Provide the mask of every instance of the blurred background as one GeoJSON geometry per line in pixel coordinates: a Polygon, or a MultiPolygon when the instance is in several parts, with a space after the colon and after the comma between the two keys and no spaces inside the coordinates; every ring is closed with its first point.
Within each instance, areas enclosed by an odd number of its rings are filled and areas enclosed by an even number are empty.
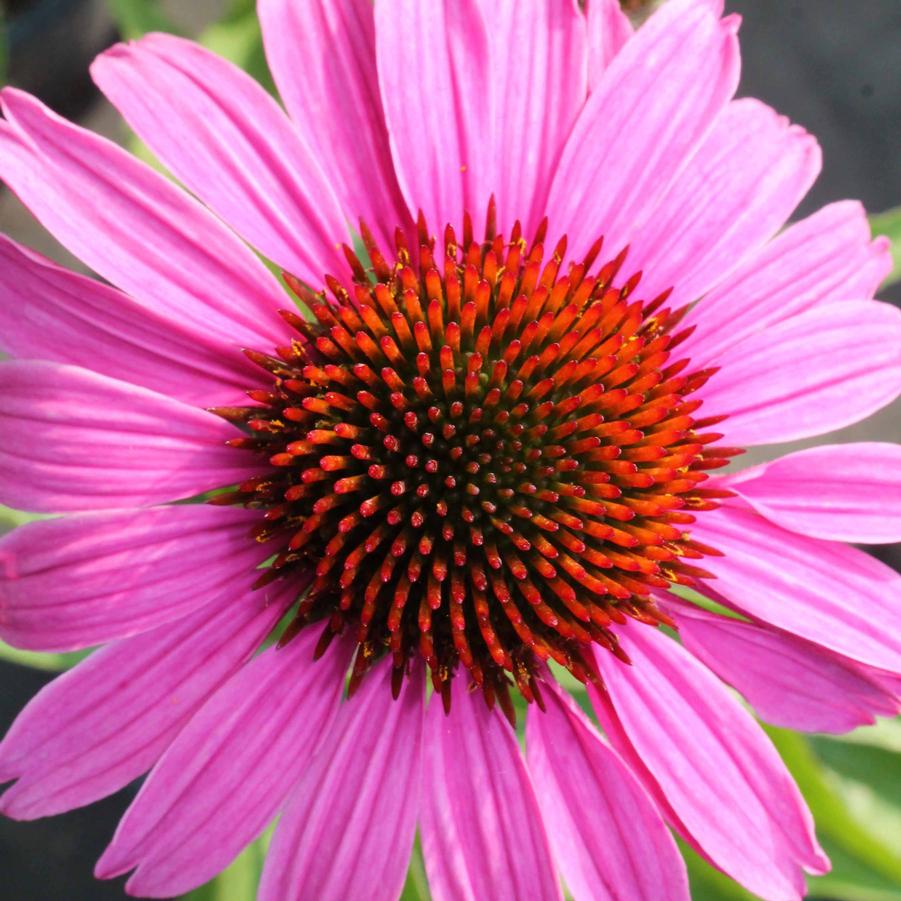
{"type": "MultiPolygon", "coordinates": [[[[727,10],[742,14],[743,73],[740,94],[760,97],[816,135],[824,150],[824,172],[797,214],[802,216],[835,199],[860,198],[873,213],[901,206],[901,0],[726,0],[727,10]]],[[[238,63],[270,87],[251,0],[0,0],[0,82],[25,87],[62,114],[143,153],[111,107],[94,89],[86,69],[92,58],[109,44],[153,30],[169,30],[194,38],[238,63]]],[[[862,729],[847,737],[797,736],[777,730],[769,730],[815,812],[820,837],[835,865],[833,873],[810,882],[812,898],[840,901],[898,901],[901,897],[901,724],[897,720],[862,729]]],[[[0,896],[14,901],[96,901],[125,898],[121,881],[95,882],[91,869],[137,787],[133,786],[113,797],[68,815],[31,823],[16,823],[0,818],[0,896]]],[[[0,648],[0,732],[5,731],[23,705],[70,660],[63,655],[24,655],[0,648]]],[[[83,268],[49,237],[9,192],[0,187],[0,231],[74,268],[83,268]]],[[[195,901],[248,901],[253,897],[260,853],[251,848],[225,877],[189,896],[195,901]]],[[[722,901],[752,897],[688,853],[695,900],[722,901]]],[[[901,409],[897,405],[836,436],[836,440],[901,440],[901,409]]],[[[874,218],[876,230],[900,233],[898,213],[874,218]]],[[[884,560],[901,569],[898,546],[871,549],[884,560]]],[[[901,282],[883,289],[881,297],[901,306],[901,282]]],[[[404,898],[423,898],[422,882],[412,874],[404,898]]],[[[14,526],[20,517],[0,507],[0,532],[14,526]]],[[[631,0],[625,4],[639,16],[645,4],[631,0]]]]}

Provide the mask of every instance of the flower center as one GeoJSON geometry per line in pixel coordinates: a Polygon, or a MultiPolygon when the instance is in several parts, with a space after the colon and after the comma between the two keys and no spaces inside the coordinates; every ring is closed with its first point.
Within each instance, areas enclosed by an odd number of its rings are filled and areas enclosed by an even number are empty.
{"type": "Polygon", "coordinates": [[[720,435],[700,433],[716,421],[692,418],[702,401],[690,398],[712,372],[685,373],[689,362],[670,355],[687,333],[674,331],[681,316],[665,309],[666,294],[646,302],[634,298],[639,274],[613,288],[626,254],[596,268],[602,240],[581,260],[564,266],[565,238],[548,257],[544,250],[545,222],[529,245],[517,224],[508,240],[495,233],[490,210],[484,240],[474,240],[468,216],[460,240],[449,225],[440,248],[420,219],[417,247],[411,251],[399,229],[393,259],[386,259],[363,228],[367,264],[347,248],[353,275],[349,290],[330,277],[327,292],[314,294],[288,275],[285,279],[315,319],[283,312],[298,337],[273,356],[247,351],[274,379],[270,390],[249,392],[255,406],[216,410],[249,431],[231,443],[262,455],[261,474],[218,500],[264,510],[255,538],[273,543],[275,559],[258,584],[281,578],[297,579],[299,602],[283,642],[311,623],[324,622],[322,650],[333,636],[350,628],[359,646],[351,678],[351,690],[381,655],[393,656],[396,692],[415,655],[426,659],[435,689],[449,699],[450,679],[463,667],[487,697],[510,711],[511,680],[528,701],[537,698],[536,674],[545,660],[554,660],[582,681],[596,678],[588,647],[594,642],[623,657],[612,627],[630,617],[650,625],[669,622],[651,599],[651,590],[675,583],[690,585],[709,574],[686,561],[710,552],[686,533],[695,511],[711,508],[723,493],[702,488],[706,470],[724,465],[735,450],[711,447],[720,435]]]}

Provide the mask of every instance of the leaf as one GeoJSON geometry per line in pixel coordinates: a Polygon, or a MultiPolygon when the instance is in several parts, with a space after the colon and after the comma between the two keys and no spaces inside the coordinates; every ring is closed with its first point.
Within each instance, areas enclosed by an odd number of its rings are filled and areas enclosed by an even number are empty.
{"type": "Polygon", "coordinates": [[[881,877],[864,865],[856,858],[837,847],[827,847],[834,870],[823,876],[808,880],[810,891],[808,897],[812,899],[851,901],[898,901],[898,890],[894,883],[881,877]]]}
{"type": "Polygon", "coordinates": [[[417,833],[411,858],[407,876],[399,901],[430,901],[431,896],[429,890],[419,836],[417,833]]]}
{"type": "Polygon", "coordinates": [[[178,29],[163,11],[158,0],[107,0],[108,7],[120,34],[126,40],[136,39],[151,31],[160,31],[174,33],[179,33],[178,29]]]}
{"type": "MultiPolygon", "coordinates": [[[[901,786],[901,756],[888,749],[872,745],[846,742],[832,738],[816,736],[811,739],[811,744],[818,758],[826,764],[828,783],[840,794],[852,816],[877,836],[901,836],[901,798],[898,791],[901,786]]],[[[896,846],[894,856],[898,865],[894,872],[901,882],[901,859],[896,846]]]]}
{"type": "MultiPolygon", "coordinates": [[[[894,901],[898,898],[897,885],[901,884],[901,862],[894,851],[882,843],[882,838],[896,833],[878,828],[870,830],[871,822],[862,823],[834,786],[834,775],[811,748],[822,740],[818,737],[805,737],[787,730],[765,727],[802,791],[816,820],[818,836],[833,865],[832,872],[820,877],[808,878],[809,891],[806,897],[846,901],[894,901]]],[[[755,897],[706,862],[683,842],[677,839],[688,869],[692,898],[707,901],[752,901],[755,897]]],[[[844,748],[840,750],[832,748],[829,752],[846,767],[866,769],[868,763],[855,760],[861,746],[841,739],[822,739],[844,748]]],[[[883,778],[890,783],[898,772],[883,772],[883,778]]],[[[879,753],[888,754],[885,748],[874,748],[879,753]]]]}
{"type": "Polygon", "coordinates": [[[861,749],[841,739],[807,738],[787,730],[765,727],[799,786],[813,814],[821,843],[833,861],[833,872],[810,880],[811,895],[866,899],[869,892],[886,890],[901,884],[901,856],[886,831],[866,817],[862,818],[841,789],[840,781],[814,750],[822,742],[832,742],[837,745],[847,745],[846,763],[861,749]],[[863,895],[850,891],[853,887],[863,895]]]}
{"type": "Polygon", "coordinates": [[[29,513],[0,505],[0,535],[11,530],[20,525],[47,517],[43,514],[29,513]]]}
{"type": "Polygon", "coordinates": [[[901,716],[893,719],[880,718],[876,724],[859,728],[848,734],[841,736],[840,741],[846,745],[855,744],[871,745],[885,749],[901,755],[901,716]]]}
{"type": "Polygon", "coordinates": [[[90,650],[61,653],[44,653],[17,649],[0,641],[0,659],[19,665],[51,672],[60,672],[70,669],[90,654],[90,650]]]}
{"type": "Polygon", "coordinates": [[[882,288],[901,280],[901,207],[896,207],[890,210],[870,216],[870,225],[874,236],[883,235],[890,238],[893,262],[893,268],[883,283],[882,288]]]}

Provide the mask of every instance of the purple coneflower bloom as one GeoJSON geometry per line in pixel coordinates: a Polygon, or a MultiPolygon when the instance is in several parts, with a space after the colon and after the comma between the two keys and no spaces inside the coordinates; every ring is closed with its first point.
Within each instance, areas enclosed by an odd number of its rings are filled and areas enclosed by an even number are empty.
{"type": "Polygon", "coordinates": [[[901,452],[879,443],[815,447],[748,470],[717,474],[743,448],[821,435],[870,415],[901,392],[901,315],[871,298],[890,264],[857,203],[836,203],[781,231],[821,167],[816,141],[759,102],[733,99],[739,75],[737,23],[715,0],[671,0],[634,34],[614,0],[518,0],[260,0],[267,57],[289,115],[244,73],[190,42],[160,34],[108,50],[92,67],[97,84],[188,191],[18,91],[3,91],[0,175],[51,232],[110,285],[71,273],[4,238],[0,341],[14,359],[0,364],[0,502],[62,516],[21,527],[1,542],[0,636],[18,647],[49,651],[104,646],[33,699],[0,746],[3,812],[27,820],[87,804],[150,772],[96,870],[104,878],[134,870],[127,887],[136,895],[167,898],[205,882],[280,816],[261,882],[261,899],[396,898],[418,828],[431,890],[437,899],[560,898],[562,880],[575,898],[687,898],[686,872],[669,827],[712,863],[764,899],[800,898],[807,873],[828,869],[804,801],[768,738],[725,684],[735,687],[770,723],[839,732],[897,710],[901,651],[897,576],[845,542],[884,542],[901,538],[901,452]],[[557,677],[585,682],[604,735],[559,685],[557,677]],[[695,588],[732,616],[688,603],[673,586],[695,588]],[[249,245],[280,268],[304,315],[249,245]],[[527,709],[524,754],[511,725],[527,709]]]}

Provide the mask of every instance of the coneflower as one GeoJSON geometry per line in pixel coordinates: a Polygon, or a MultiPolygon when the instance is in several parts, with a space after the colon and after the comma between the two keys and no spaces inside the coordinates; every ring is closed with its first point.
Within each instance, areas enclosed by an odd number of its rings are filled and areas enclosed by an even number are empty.
{"type": "Polygon", "coordinates": [[[614,0],[531,2],[472,0],[264,0],[259,7],[268,60],[291,118],[246,75],[191,42],[160,35],[111,49],[94,64],[94,78],[133,128],[197,199],[112,144],[62,120],[19,91],[3,90],[0,175],[51,232],[109,284],[72,274],[3,238],[0,377],[0,502],[63,516],[20,527],[0,543],[0,637],[20,647],[57,651],[104,645],[29,703],[0,746],[3,812],[27,820],[87,804],[150,772],[96,870],[104,878],[130,871],[131,894],[167,898],[204,883],[279,817],[258,894],[268,901],[398,897],[418,827],[431,891],[437,899],[526,898],[589,898],[687,898],[687,876],[670,829],[761,898],[801,898],[805,876],[828,868],[803,799],[766,735],[723,683],[730,683],[777,725],[838,732],[897,710],[901,651],[898,576],[845,542],[898,539],[899,449],[878,443],[824,446],[723,475],[742,448],[823,434],[868,415],[901,393],[901,316],[871,298],[891,263],[856,203],[837,203],[781,231],[820,169],[814,139],[755,100],[732,100],[738,77],[737,21],[714,0],[670,0],[634,34],[614,0]],[[568,673],[588,686],[595,719],[567,695],[568,673]],[[510,721],[525,712],[524,753],[510,721]],[[290,294],[248,245],[283,272],[290,294]]]}

